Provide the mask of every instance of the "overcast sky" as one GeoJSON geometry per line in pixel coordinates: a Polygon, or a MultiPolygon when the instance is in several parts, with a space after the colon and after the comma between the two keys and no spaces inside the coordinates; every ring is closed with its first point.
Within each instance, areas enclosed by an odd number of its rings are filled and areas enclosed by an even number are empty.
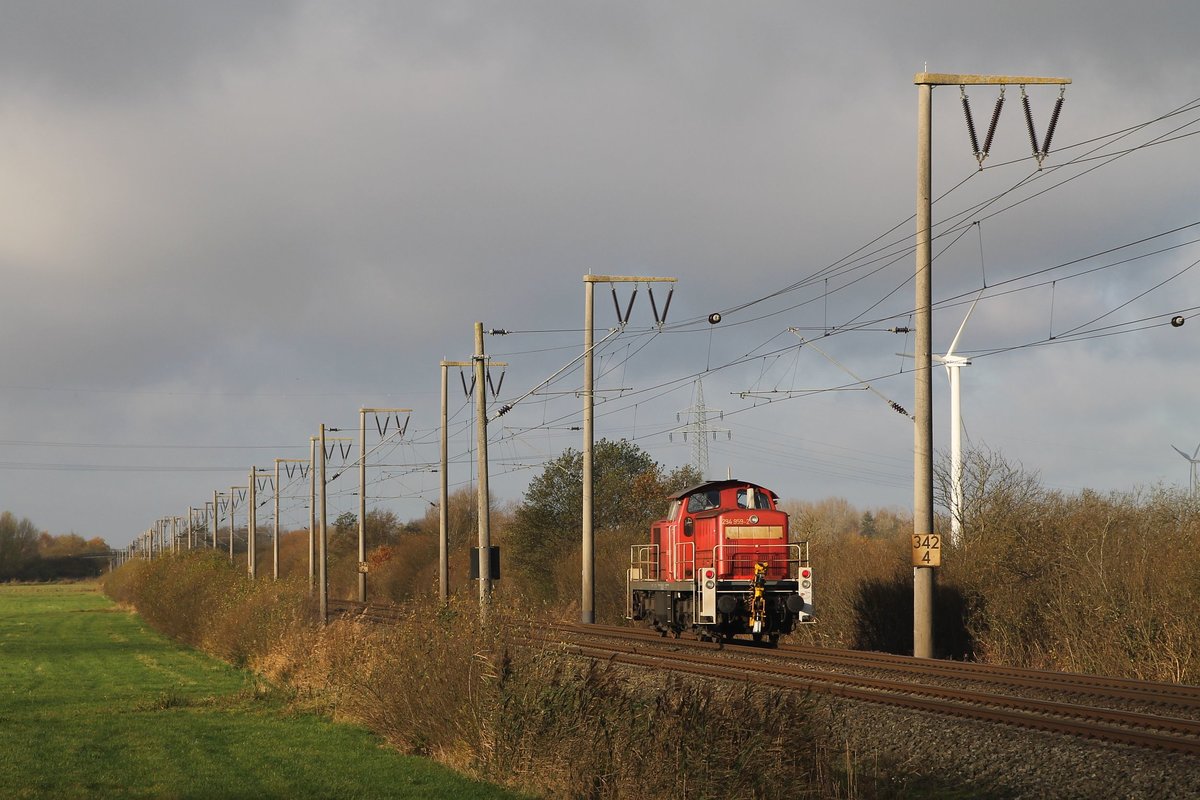
{"type": "MultiPolygon", "coordinates": [[[[580,444],[580,356],[585,274],[677,277],[666,323],[658,327],[644,285],[621,327],[606,284],[596,286],[598,339],[620,327],[599,349],[597,437],[629,437],[670,469],[691,461],[699,386],[708,412],[710,473],[762,482],[790,500],[842,496],[861,508],[912,508],[912,422],[887,404],[913,409],[912,337],[886,330],[911,325],[918,71],[1070,77],[1050,154],[1037,171],[1017,87],[1010,86],[985,170],[977,169],[957,86],[934,90],[935,267],[934,351],[945,352],[973,297],[982,296],[957,345],[974,363],[963,371],[963,414],[970,444],[996,450],[1065,492],[1188,485],[1189,464],[1170,448],[1198,446],[1200,266],[1200,62],[1195,53],[1200,7],[1193,3],[696,2],[101,2],[0,0],[0,506],[55,534],[74,532],[122,546],[161,517],[182,514],[281,458],[305,458],[322,422],[356,437],[360,406],[413,408],[409,428],[370,456],[370,504],[413,519],[437,499],[439,360],[470,358],[474,323],[515,333],[486,337],[487,353],[508,364],[493,408],[520,402],[491,425],[492,493],[515,501],[544,461],[580,444]]],[[[450,388],[452,487],[471,481],[471,414],[455,369],[450,388]]],[[[305,526],[307,482],[294,479],[282,492],[284,526],[305,526]]],[[[1000,89],[978,85],[968,92],[981,144],[1000,89]]],[[[1043,138],[1059,87],[1027,88],[1037,135],[1043,138]]],[[[947,381],[934,375],[936,448],[948,448],[947,381]]],[[[331,483],[331,515],[356,508],[354,471],[331,483]]],[[[660,316],[668,287],[653,288],[660,316]]]]}

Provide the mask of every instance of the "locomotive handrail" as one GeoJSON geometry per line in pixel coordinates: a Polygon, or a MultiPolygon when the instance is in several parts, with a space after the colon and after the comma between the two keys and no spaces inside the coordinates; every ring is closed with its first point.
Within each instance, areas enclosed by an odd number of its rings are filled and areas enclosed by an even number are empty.
{"type": "Polygon", "coordinates": [[[652,580],[658,580],[660,576],[659,546],[655,544],[636,544],[631,546],[629,579],[632,579],[633,570],[639,570],[639,579],[652,580]]]}
{"type": "Polygon", "coordinates": [[[658,580],[660,575],[659,547],[655,544],[638,544],[631,546],[630,567],[627,572],[626,600],[627,599],[626,619],[633,619],[633,608],[632,581],[636,570],[639,579],[658,580]]]}
{"type": "Polygon", "coordinates": [[[672,568],[676,579],[683,578],[690,580],[696,569],[696,553],[695,542],[676,542],[672,554],[672,568]]]}

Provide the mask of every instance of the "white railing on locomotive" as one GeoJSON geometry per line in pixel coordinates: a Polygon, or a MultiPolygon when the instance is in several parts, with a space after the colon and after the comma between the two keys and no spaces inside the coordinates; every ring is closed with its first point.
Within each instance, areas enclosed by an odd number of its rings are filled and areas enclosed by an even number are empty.
{"type": "Polygon", "coordinates": [[[696,566],[696,550],[694,542],[689,541],[685,542],[676,542],[672,551],[672,567],[673,573],[668,579],[681,580],[689,580],[693,578],[696,566]]]}
{"type": "Polygon", "coordinates": [[[655,544],[640,544],[631,546],[630,567],[628,575],[628,580],[660,580],[660,570],[659,546],[655,544]]]}
{"type": "Polygon", "coordinates": [[[797,544],[764,544],[722,543],[713,548],[712,563],[716,569],[718,579],[753,579],[754,565],[758,562],[767,562],[767,580],[798,579],[800,568],[808,565],[807,542],[797,544]]]}
{"type": "Polygon", "coordinates": [[[809,567],[809,542],[805,540],[794,543],[799,549],[799,559],[798,568],[804,568],[809,567]]]}
{"type": "Polygon", "coordinates": [[[633,582],[643,580],[660,580],[659,546],[654,544],[631,545],[630,566],[627,572],[626,601],[626,619],[634,619],[634,601],[633,582]]]}

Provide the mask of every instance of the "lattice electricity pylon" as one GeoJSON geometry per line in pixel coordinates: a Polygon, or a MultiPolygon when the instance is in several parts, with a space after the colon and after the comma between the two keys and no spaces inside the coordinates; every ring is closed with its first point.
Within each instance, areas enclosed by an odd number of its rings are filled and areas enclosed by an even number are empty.
{"type": "Polygon", "coordinates": [[[706,407],[703,394],[702,381],[697,380],[694,406],[677,414],[677,421],[682,421],[684,415],[688,415],[689,423],[670,432],[668,438],[672,441],[675,432],[681,433],[685,442],[690,434],[692,438],[692,462],[702,478],[708,479],[709,471],[708,437],[711,432],[714,440],[719,433],[725,433],[730,440],[732,431],[726,428],[715,428],[709,425],[710,414],[716,414],[718,418],[723,419],[723,410],[706,407]]]}

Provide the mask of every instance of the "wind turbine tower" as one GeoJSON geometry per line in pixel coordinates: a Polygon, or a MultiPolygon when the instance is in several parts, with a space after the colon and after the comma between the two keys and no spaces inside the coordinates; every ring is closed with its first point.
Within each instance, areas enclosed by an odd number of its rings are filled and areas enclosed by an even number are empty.
{"type": "Polygon", "coordinates": [[[1200,444],[1196,449],[1191,456],[1173,445],[1172,448],[1190,463],[1190,491],[1193,496],[1197,493],[1198,481],[1197,464],[1200,463],[1200,444]]]}
{"type": "Polygon", "coordinates": [[[962,475],[962,456],[961,435],[962,431],[961,408],[961,392],[960,369],[971,364],[969,358],[953,355],[967,322],[979,299],[978,295],[968,310],[946,353],[942,355],[934,355],[932,359],[942,364],[946,368],[950,390],[950,485],[951,544],[956,546],[960,543],[963,500],[962,475]]]}
{"type": "MultiPolygon", "coordinates": [[[[932,354],[931,359],[946,368],[950,391],[950,487],[949,508],[951,519],[950,542],[957,547],[961,539],[961,522],[963,502],[962,475],[962,446],[961,391],[960,368],[972,364],[968,358],[953,354],[968,320],[982,294],[982,289],[969,308],[945,355],[932,354]]],[[[897,354],[912,359],[912,353],[897,354]]]]}

